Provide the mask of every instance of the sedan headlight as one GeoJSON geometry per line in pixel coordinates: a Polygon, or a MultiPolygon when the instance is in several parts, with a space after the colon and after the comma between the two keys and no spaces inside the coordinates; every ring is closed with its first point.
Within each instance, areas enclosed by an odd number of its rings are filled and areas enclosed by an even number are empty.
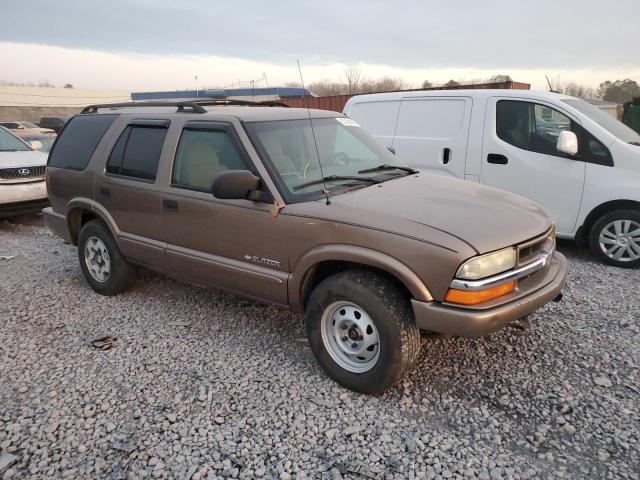
{"type": "Polygon", "coordinates": [[[514,268],[516,264],[516,248],[510,247],[488,254],[479,256],[472,258],[461,265],[456,274],[456,278],[468,280],[475,280],[485,278],[514,268]]]}

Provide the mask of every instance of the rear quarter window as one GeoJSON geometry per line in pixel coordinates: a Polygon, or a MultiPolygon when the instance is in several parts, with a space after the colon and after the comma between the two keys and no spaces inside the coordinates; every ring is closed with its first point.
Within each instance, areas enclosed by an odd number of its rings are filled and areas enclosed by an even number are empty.
{"type": "Polygon", "coordinates": [[[48,165],[53,167],[80,171],[86,168],[96,148],[107,131],[118,115],[83,115],[77,116],[70,120],[58,138],[49,156],[48,165]]]}

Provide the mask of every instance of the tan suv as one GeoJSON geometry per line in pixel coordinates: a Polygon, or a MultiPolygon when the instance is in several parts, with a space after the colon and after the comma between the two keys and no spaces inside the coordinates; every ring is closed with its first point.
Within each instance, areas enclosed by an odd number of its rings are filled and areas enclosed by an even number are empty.
{"type": "Polygon", "coordinates": [[[414,171],[377,143],[353,121],[335,112],[264,106],[233,105],[241,102],[149,103],[89,107],[66,124],[48,159],[47,183],[51,207],[44,211],[49,228],[78,247],[80,266],[90,286],[101,295],[115,295],[129,290],[136,282],[136,266],[147,266],[192,283],[210,286],[305,313],[308,338],[316,358],[331,377],[347,387],[364,393],[378,393],[395,384],[414,365],[420,350],[420,330],[463,336],[483,336],[527,315],[560,295],[566,277],[566,259],[555,251],[554,226],[548,214],[539,205],[520,196],[469,182],[414,171]]]}

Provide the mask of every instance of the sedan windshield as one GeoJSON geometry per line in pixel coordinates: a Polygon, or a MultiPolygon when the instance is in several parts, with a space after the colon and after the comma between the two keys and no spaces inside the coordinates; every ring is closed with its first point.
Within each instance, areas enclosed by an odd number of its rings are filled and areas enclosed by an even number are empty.
{"type": "Polygon", "coordinates": [[[396,157],[378,143],[355,122],[346,117],[313,119],[313,130],[309,119],[260,122],[247,123],[247,128],[255,143],[268,164],[284,196],[290,203],[319,197],[325,187],[333,193],[347,189],[366,186],[410,173],[396,157]],[[372,181],[372,175],[377,177],[372,181]]]}
{"type": "Polygon", "coordinates": [[[32,150],[25,143],[15,136],[6,130],[0,129],[0,152],[15,151],[27,151],[32,150]]]}
{"type": "Polygon", "coordinates": [[[624,142],[633,143],[640,142],[640,135],[624,124],[602,110],[583,100],[579,99],[566,99],[562,101],[579,111],[588,117],[593,121],[624,142]]]}

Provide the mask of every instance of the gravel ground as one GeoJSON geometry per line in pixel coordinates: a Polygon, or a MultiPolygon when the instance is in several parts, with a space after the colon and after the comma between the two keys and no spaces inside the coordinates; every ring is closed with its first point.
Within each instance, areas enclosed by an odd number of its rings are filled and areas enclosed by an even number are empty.
{"type": "Polygon", "coordinates": [[[424,339],[421,360],[415,372],[394,390],[376,398],[349,392],[328,379],[317,365],[306,342],[301,317],[223,293],[200,289],[146,271],[132,292],[112,299],[93,294],[82,277],[74,247],[63,244],[35,218],[14,223],[0,222],[0,257],[0,272],[0,477],[5,478],[280,478],[640,478],[640,380],[638,369],[640,362],[640,271],[602,266],[587,252],[567,243],[559,247],[570,259],[570,275],[562,303],[549,305],[531,316],[531,335],[520,337],[505,331],[483,339],[424,339]]]}

